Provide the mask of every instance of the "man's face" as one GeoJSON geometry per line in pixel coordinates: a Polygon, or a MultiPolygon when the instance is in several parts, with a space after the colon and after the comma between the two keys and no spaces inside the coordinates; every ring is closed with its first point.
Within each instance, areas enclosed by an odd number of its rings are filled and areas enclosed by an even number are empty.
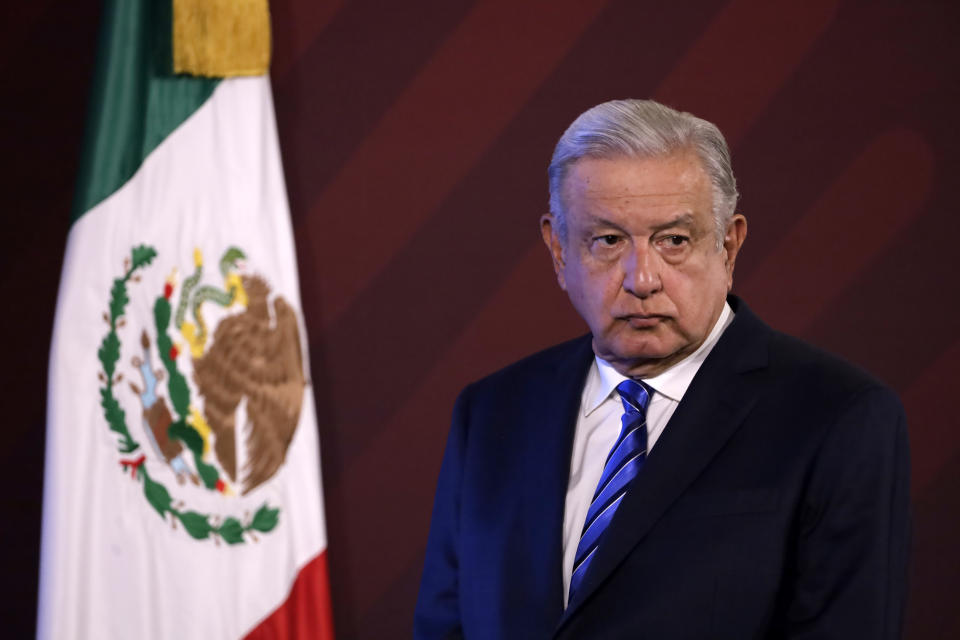
{"type": "Polygon", "coordinates": [[[655,376],[698,349],[718,319],[731,286],[735,257],[746,235],[746,219],[736,214],[726,229],[722,249],[717,248],[716,229],[712,213],[712,186],[698,158],[690,151],[657,158],[581,159],[571,166],[563,185],[566,208],[566,238],[561,240],[556,220],[549,213],[540,219],[543,238],[551,252],[558,281],[592,331],[594,352],[626,376],[655,376]]]}

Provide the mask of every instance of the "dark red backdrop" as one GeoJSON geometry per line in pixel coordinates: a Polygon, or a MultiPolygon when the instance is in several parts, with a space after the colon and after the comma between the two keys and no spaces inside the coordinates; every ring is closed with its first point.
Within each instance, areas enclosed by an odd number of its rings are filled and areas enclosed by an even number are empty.
{"type": "MultiPolygon", "coordinates": [[[[955,204],[960,128],[957,124],[960,11],[952,2],[899,2],[719,0],[688,3],[552,0],[419,0],[415,2],[272,0],[275,41],[273,85],[296,236],[320,423],[334,606],[340,638],[387,638],[408,636],[436,476],[453,398],[462,385],[530,351],[584,331],[555,285],[535,224],[546,203],[545,170],[554,140],[578,112],[607,98],[651,96],[716,121],[729,137],[750,229],[734,287],[767,321],[862,364],[901,392],[911,423],[915,536],[908,638],[959,637],[960,439],[953,405],[960,381],[956,249],[960,226],[955,204]]],[[[4,7],[0,30],[4,199],[0,265],[5,311],[2,315],[4,426],[0,439],[4,528],[6,629],[28,635],[33,629],[39,537],[46,358],[98,20],[98,9],[44,0],[4,7]]]]}

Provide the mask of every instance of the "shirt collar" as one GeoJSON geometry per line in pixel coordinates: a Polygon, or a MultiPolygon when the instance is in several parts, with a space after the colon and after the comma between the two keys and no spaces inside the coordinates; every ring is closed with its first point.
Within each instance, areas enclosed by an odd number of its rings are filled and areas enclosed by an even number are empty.
{"type": "MultiPolygon", "coordinates": [[[[708,336],[695,352],[657,376],[641,379],[658,393],[679,403],[700,367],[716,344],[723,332],[733,319],[734,314],[729,303],[725,303],[721,313],[708,336]]],[[[627,378],[615,370],[608,362],[596,356],[587,379],[582,403],[583,415],[587,416],[600,406],[614,391],[617,386],[627,378]]]]}

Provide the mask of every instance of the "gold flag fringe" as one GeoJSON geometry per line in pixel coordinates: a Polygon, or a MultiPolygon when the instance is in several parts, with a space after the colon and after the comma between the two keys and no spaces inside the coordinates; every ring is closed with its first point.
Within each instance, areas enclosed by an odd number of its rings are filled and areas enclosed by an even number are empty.
{"type": "Polygon", "coordinates": [[[209,77],[220,77],[261,75],[267,72],[269,67],[271,42],[268,0],[173,0],[173,72],[209,77]]]}

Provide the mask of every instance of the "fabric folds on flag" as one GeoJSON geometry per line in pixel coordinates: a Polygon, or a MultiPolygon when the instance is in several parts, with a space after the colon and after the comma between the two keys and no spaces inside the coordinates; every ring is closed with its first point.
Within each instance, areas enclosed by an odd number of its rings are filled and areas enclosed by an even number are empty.
{"type": "Polygon", "coordinates": [[[294,247],[269,81],[255,66],[265,59],[262,51],[237,61],[239,76],[221,78],[174,74],[172,61],[178,46],[193,73],[229,74],[231,57],[250,48],[171,40],[171,35],[184,38],[238,33],[269,51],[268,17],[265,0],[218,2],[107,0],[87,133],[61,280],[50,360],[38,638],[332,638],[317,430],[294,247]]]}

